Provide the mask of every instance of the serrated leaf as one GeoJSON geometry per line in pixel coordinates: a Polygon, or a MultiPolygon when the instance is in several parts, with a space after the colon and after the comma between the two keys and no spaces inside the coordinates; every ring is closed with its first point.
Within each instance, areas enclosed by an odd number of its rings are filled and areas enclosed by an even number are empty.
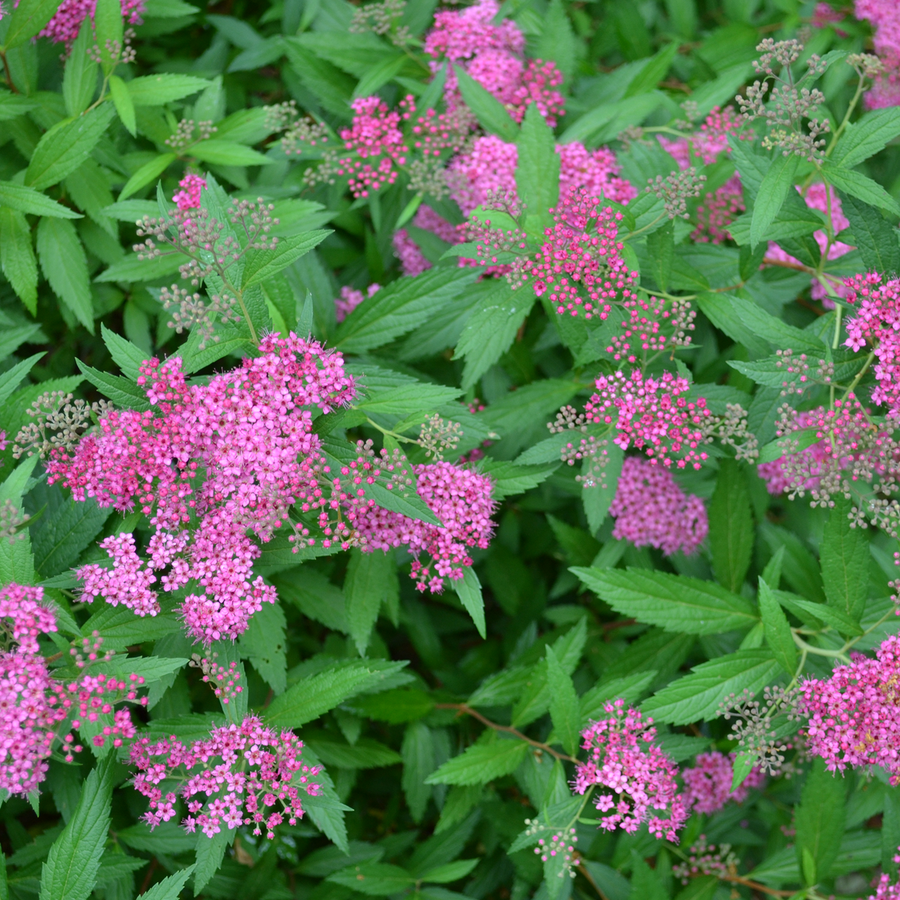
{"type": "Polygon", "coordinates": [[[472,619],[480,636],[486,639],[486,627],[484,609],[484,602],[480,582],[477,575],[471,567],[464,567],[463,572],[463,578],[458,580],[451,580],[452,585],[464,607],[472,619]]]}
{"type": "Polygon", "coordinates": [[[460,859],[436,867],[422,874],[420,880],[424,882],[437,883],[450,883],[459,880],[469,874],[479,862],[479,859],[460,859]]]}
{"type": "Polygon", "coordinates": [[[40,900],[86,900],[92,892],[103,855],[110,824],[112,786],[109,766],[99,765],[87,775],[78,805],[72,817],[54,843],[42,867],[40,885],[40,900]]]}
{"type": "MultiPolygon", "coordinates": [[[[801,793],[800,803],[795,812],[796,850],[799,862],[803,865],[803,853],[808,854],[814,865],[813,879],[827,878],[844,837],[845,805],[847,780],[838,774],[827,771],[823,759],[815,759],[801,793]]],[[[808,866],[803,866],[804,874],[808,866]]]]}
{"type": "Polygon", "coordinates": [[[66,111],[69,116],[80,116],[92,101],[97,89],[98,64],[87,51],[94,44],[90,18],[86,17],[79,30],[78,36],[72,46],[65,63],[62,90],[66,111]]]}
{"type": "Polygon", "coordinates": [[[46,353],[42,352],[30,357],[14,365],[0,376],[0,407],[6,402],[16,389],[20,383],[29,373],[33,367],[46,353]]]}
{"type": "Polygon", "coordinates": [[[761,183],[753,208],[750,231],[751,248],[767,237],[769,227],[784,203],[789,191],[793,189],[794,178],[799,164],[799,157],[793,154],[785,156],[779,152],[768,168],[761,183]]]}
{"type": "Polygon", "coordinates": [[[497,135],[507,141],[516,141],[519,131],[518,127],[500,101],[495,97],[461,67],[454,65],[453,68],[456,73],[459,89],[465,103],[488,133],[497,135]]]}
{"type": "Polygon", "coordinates": [[[45,579],[65,571],[96,538],[111,513],[109,508],[100,508],[93,498],[81,503],[69,498],[35,523],[31,530],[36,571],[45,579]]]}
{"type": "Polygon", "coordinates": [[[179,900],[183,888],[195,869],[195,864],[192,864],[155,884],[141,894],[142,900],[179,900]]]}
{"type": "Polygon", "coordinates": [[[157,106],[192,95],[209,86],[210,82],[206,79],[185,75],[160,73],[151,75],[137,77],[125,83],[134,106],[157,106]]]}
{"type": "Polygon", "coordinates": [[[892,140],[900,134],[900,109],[890,107],[869,111],[857,121],[848,126],[831,153],[831,161],[835,164],[851,169],[881,150],[892,140]]]}
{"type": "Polygon", "coordinates": [[[0,181],[0,206],[6,206],[24,213],[50,217],[70,219],[81,218],[80,214],[63,206],[40,192],[26,186],[7,181],[0,181]]]}
{"type": "Polygon", "coordinates": [[[46,25],[57,11],[59,5],[58,0],[21,0],[7,15],[11,16],[3,43],[4,50],[9,50],[24,43],[38,34],[46,25]]]}
{"type": "Polygon", "coordinates": [[[39,191],[57,183],[76,170],[92,152],[107,128],[114,114],[112,107],[108,104],[103,104],[75,119],[67,119],[55,125],[44,134],[35,149],[25,175],[25,184],[39,191]]]}
{"type": "Polygon", "coordinates": [[[361,656],[365,655],[369,640],[383,601],[396,582],[396,570],[391,557],[381,550],[366,553],[354,548],[350,556],[350,561],[344,586],[344,595],[346,599],[346,613],[350,634],[361,656]]]}
{"type": "Polygon", "coordinates": [[[788,621],[777,599],[763,578],[759,578],[759,603],[766,641],[776,659],[787,673],[793,677],[797,669],[797,651],[788,621]]]}
{"type": "Polygon", "coordinates": [[[518,158],[515,176],[517,195],[530,215],[544,216],[550,208],[556,204],[559,192],[559,178],[560,158],[556,152],[553,132],[546,122],[537,105],[533,103],[528,106],[517,142],[518,158]]]}
{"type": "Polygon", "coordinates": [[[833,504],[829,512],[823,535],[820,554],[822,577],[828,604],[857,622],[865,609],[867,599],[869,555],[868,542],[863,529],[851,527],[850,512],[854,504],[841,495],[834,498],[833,504]]]}
{"type": "Polygon", "coordinates": [[[550,706],[551,718],[556,735],[569,755],[574,756],[578,748],[581,728],[580,703],[571,676],[563,670],[552,648],[548,647],[546,652],[548,684],[553,700],[550,706]]]}
{"type": "Polygon", "coordinates": [[[346,699],[366,691],[404,667],[406,662],[389,663],[377,660],[366,660],[342,664],[304,679],[273,700],[268,709],[266,718],[268,724],[279,727],[296,728],[313,720],[342,703],[346,699]]]}
{"type": "Polygon", "coordinates": [[[675,681],[642,704],[642,711],[661,722],[675,724],[685,724],[714,718],[723,699],[731,693],[739,694],[746,689],[755,693],[773,681],[782,670],[770,650],[761,648],[740,650],[694,667],[691,673],[675,681]]]}
{"type": "Polygon", "coordinates": [[[246,255],[242,279],[242,289],[267,280],[291,264],[297,259],[314,248],[332,232],[328,230],[319,230],[280,238],[273,249],[252,251],[246,255]]]}
{"type": "Polygon", "coordinates": [[[0,263],[3,273],[22,302],[33,315],[37,313],[37,298],[38,268],[32,245],[31,231],[23,214],[9,208],[0,208],[0,263]]]}
{"type": "Polygon", "coordinates": [[[900,215],[900,206],[882,186],[872,179],[856,171],[837,166],[827,159],[823,165],[823,174],[828,182],[841,191],[849,194],[868,204],[887,211],[896,215],[900,215]]]}
{"type": "Polygon", "coordinates": [[[714,571],[719,581],[732,592],[739,591],[750,564],[754,541],[753,523],[749,496],[743,471],[735,460],[723,460],[720,466],[715,490],[709,505],[709,541],[714,571]]]}
{"type": "Polygon", "coordinates": [[[202,831],[198,831],[196,837],[196,860],[194,872],[194,897],[198,896],[209,883],[221,866],[227,849],[234,841],[237,830],[224,828],[211,837],[207,837],[202,831]]]}
{"type": "Polygon", "coordinates": [[[843,211],[849,221],[854,240],[866,269],[886,273],[900,272],[900,246],[896,232],[878,210],[850,195],[842,194],[841,198],[843,211]]]}
{"type": "Polygon", "coordinates": [[[140,366],[150,358],[146,352],[104,325],[101,325],[101,336],[108,351],[124,375],[129,379],[136,380],[140,373],[140,366]]]}
{"type": "Polygon", "coordinates": [[[735,629],[752,627],[759,620],[751,605],[742,597],[729,591],[717,584],[689,577],[642,569],[575,568],[571,569],[586,586],[620,613],[663,628],[668,631],[690,634],[715,634],[735,629]]]}
{"type": "Polygon", "coordinates": [[[146,410],[151,407],[145,391],[130,380],[121,376],[111,375],[88,366],[80,360],[76,360],[77,366],[86,379],[118,407],[129,409],[146,410]]]}
{"type": "Polygon", "coordinates": [[[55,294],[84,326],[94,334],[94,313],[86,257],[83,247],[73,224],[69,220],[42,218],[39,222],[37,232],[37,250],[42,270],[55,294]]]}
{"type": "Polygon", "coordinates": [[[447,784],[464,786],[484,784],[495,779],[512,773],[524,759],[530,746],[524,741],[499,739],[489,744],[478,744],[470,746],[461,754],[451,759],[425,780],[429,784],[447,784]]]}

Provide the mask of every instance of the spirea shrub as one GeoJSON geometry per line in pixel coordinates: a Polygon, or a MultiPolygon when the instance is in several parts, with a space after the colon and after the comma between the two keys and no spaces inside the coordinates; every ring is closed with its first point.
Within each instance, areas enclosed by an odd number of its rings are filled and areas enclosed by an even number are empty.
{"type": "Polygon", "coordinates": [[[3,0],[0,24],[0,900],[237,900],[758,900],[887,900],[900,894],[900,8],[894,0],[652,0],[639,4],[561,0],[286,0],[192,5],[182,0],[3,0]]]}

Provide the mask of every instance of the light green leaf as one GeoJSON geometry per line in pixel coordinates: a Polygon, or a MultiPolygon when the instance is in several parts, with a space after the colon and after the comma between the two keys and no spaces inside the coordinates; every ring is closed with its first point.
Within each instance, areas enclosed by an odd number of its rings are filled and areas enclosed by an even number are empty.
{"type": "Polygon", "coordinates": [[[839,190],[847,193],[870,205],[883,209],[895,215],[900,215],[900,206],[882,186],[870,178],[856,171],[837,166],[827,160],[823,165],[823,173],[827,181],[839,190]]]}
{"type": "Polygon", "coordinates": [[[819,758],[814,760],[812,768],[802,789],[800,803],[795,812],[796,848],[797,856],[806,877],[808,865],[804,865],[804,854],[808,854],[813,864],[812,880],[827,878],[838,852],[844,835],[845,807],[847,779],[836,773],[826,771],[824,760],[819,758]]]}
{"type": "Polygon", "coordinates": [[[41,218],[37,230],[37,250],[41,268],[53,291],[83,325],[94,334],[94,315],[86,255],[74,226],[70,221],[61,219],[41,218]]]}
{"type": "Polygon", "coordinates": [[[108,351],[125,376],[130,379],[136,380],[140,373],[140,366],[149,358],[147,353],[125,338],[101,324],[101,335],[108,351]]]}
{"type": "Polygon", "coordinates": [[[91,103],[97,91],[98,73],[98,64],[87,51],[93,46],[93,37],[90,17],[86,17],[81,25],[77,39],[73,44],[65,64],[62,90],[66,111],[69,116],[80,116],[91,103]]]}
{"type": "Polygon", "coordinates": [[[759,603],[766,640],[776,659],[787,673],[793,677],[797,669],[797,653],[790,626],[786,617],[777,599],[763,578],[759,578],[759,603]]]}
{"type": "Polygon", "coordinates": [[[736,629],[750,628],[758,621],[758,617],[747,600],[715,583],[663,572],[632,568],[624,569],[576,568],[571,569],[586,586],[620,613],[650,624],[658,625],[668,631],[690,634],[709,635],[736,629]]]}
{"type": "Polygon", "coordinates": [[[109,86],[110,94],[120,119],[132,136],[136,135],[136,129],[135,108],[126,84],[118,75],[110,75],[109,80],[109,86]]]}
{"type": "Polygon", "coordinates": [[[429,784],[474,785],[483,784],[513,772],[526,756],[529,746],[526,742],[516,739],[510,740],[498,739],[491,743],[477,744],[469,747],[461,754],[451,759],[425,780],[429,784]]]}
{"type": "Polygon", "coordinates": [[[3,46],[6,51],[22,44],[34,37],[43,29],[57,11],[59,4],[58,0],[22,0],[10,11],[6,11],[10,19],[3,46]]]}
{"type": "Polygon", "coordinates": [[[202,162],[219,165],[236,166],[245,166],[268,165],[273,161],[268,157],[244,145],[229,141],[215,139],[211,139],[192,145],[186,153],[202,162]]]}
{"type": "Polygon", "coordinates": [[[346,611],[350,634],[361,656],[364,655],[382,604],[391,590],[396,587],[397,577],[393,559],[381,550],[365,553],[357,549],[352,549],[344,586],[344,595],[346,599],[346,611]]]}
{"type": "Polygon", "coordinates": [[[551,647],[548,647],[546,652],[548,685],[553,699],[550,708],[551,720],[557,737],[568,754],[573,757],[578,749],[581,726],[580,705],[571,676],[564,671],[551,647]]]}
{"type": "Polygon", "coordinates": [[[72,817],[54,843],[42,868],[40,884],[40,900],[87,900],[93,889],[103,855],[109,829],[112,792],[110,771],[108,765],[98,765],[89,774],[84,784],[78,805],[72,817]]]}
{"type": "Polygon", "coordinates": [[[14,365],[0,376],[0,407],[6,402],[16,389],[20,383],[29,373],[33,367],[46,353],[40,352],[14,365]]]}
{"type": "Polygon", "coordinates": [[[517,195],[524,204],[528,214],[542,217],[556,204],[559,191],[559,175],[560,159],[555,149],[555,141],[552,129],[548,126],[537,105],[533,103],[528,106],[518,139],[518,161],[516,171],[517,195]]]}
{"type": "Polygon", "coordinates": [[[375,660],[364,660],[342,664],[304,679],[288,689],[285,693],[274,699],[267,712],[267,723],[273,726],[295,728],[312,721],[351,697],[369,690],[388,677],[398,672],[407,665],[406,661],[391,663],[375,660]]]}
{"type": "Polygon", "coordinates": [[[194,873],[194,897],[198,896],[209,883],[221,866],[227,849],[233,843],[236,833],[235,828],[221,830],[211,838],[207,837],[202,831],[197,831],[196,856],[196,861],[194,873]]]}
{"type": "Polygon", "coordinates": [[[855,243],[866,269],[886,273],[900,271],[900,245],[896,231],[884,218],[881,212],[850,195],[845,194],[841,196],[843,211],[849,222],[855,243]]]}
{"type": "Polygon", "coordinates": [[[104,73],[108,76],[115,68],[118,61],[118,53],[123,46],[124,36],[123,14],[120,0],[97,0],[94,15],[94,21],[97,46],[101,57],[101,63],[104,73]]]}
{"type": "Polygon", "coordinates": [[[274,249],[252,251],[247,254],[242,277],[242,288],[265,281],[287,267],[297,259],[314,248],[332,232],[328,230],[318,230],[302,234],[279,238],[274,249]]]}
{"type": "Polygon", "coordinates": [[[831,154],[831,162],[847,169],[851,169],[881,150],[892,140],[900,135],[900,110],[897,106],[869,111],[856,122],[848,125],[831,154]]]}
{"type": "Polygon", "coordinates": [[[480,582],[477,575],[471,567],[464,567],[463,572],[463,579],[450,581],[464,607],[471,617],[481,638],[486,638],[486,627],[484,609],[484,604],[480,582]]]}
{"type": "Polygon", "coordinates": [[[68,219],[81,218],[80,214],[63,206],[40,192],[26,186],[6,181],[0,181],[0,206],[6,206],[24,213],[42,216],[68,219]]]}
{"type": "Polygon", "coordinates": [[[454,65],[460,91],[464,101],[478,120],[480,125],[490,134],[494,134],[510,142],[516,141],[519,129],[501,102],[497,99],[461,67],[454,65]]]}
{"type": "Polygon", "coordinates": [[[165,153],[146,163],[133,173],[119,194],[118,201],[120,203],[141,189],[155,180],[178,158],[176,153],[165,153]]]}
{"type": "Polygon", "coordinates": [[[210,83],[207,79],[184,75],[160,73],[135,78],[127,82],[126,86],[132,102],[135,107],[144,106],[159,106],[172,101],[182,99],[208,87],[210,83]]]}
{"type": "Polygon", "coordinates": [[[691,673],[673,682],[642,704],[642,710],[660,722],[681,725],[710,719],[716,716],[721,701],[731,693],[739,694],[745,690],[756,693],[775,679],[783,669],[769,649],[760,648],[740,650],[694,667],[691,673]]]}
{"type": "Polygon", "coordinates": [[[799,157],[793,154],[786,156],[779,152],[771,163],[764,176],[753,209],[750,231],[750,243],[752,248],[767,237],[769,227],[782,207],[789,191],[793,189],[794,178],[799,164],[799,157]]]}
{"type": "Polygon", "coordinates": [[[357,892],[372,896],[388,896],[402,892],[414,884],[415,880],[407,871],[395,865],[373,862],[365,862],[329,875],[326,880],[357,892]]]}
{"type": "Polygon", "coordinates": [[[57,183],[76,170],[91,153],[106,130],[114,114],[113,109],[109,104],[103,104],[76,118],[63,120],[44,134],[37,145],[25,174],[25,184],[37,190],[41,190],[57,183]]]}
{"type": "Polygon", "coordinates": [[[37,298],[38,268],[32,245],[31,231],[23,214],[7,207],[0,207],[0,264],[4,275],[27,309],[34,315],[37,310],[37,298]]]}
{"type": "Polygon", "coordinates": [[[192,864],[172,875],[165,878],[151,887],[141,895],[142,900],[179,900],[183,888],[189,878],[194,872],[195,864],[192,864]]]}

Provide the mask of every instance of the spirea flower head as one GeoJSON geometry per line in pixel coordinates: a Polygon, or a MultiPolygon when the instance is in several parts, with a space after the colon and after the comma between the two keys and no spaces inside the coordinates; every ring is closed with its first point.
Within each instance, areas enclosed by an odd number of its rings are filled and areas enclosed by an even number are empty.
{"type": "Polygon", "coordinates": [[[260,355],[234,370],[214,376],[205,384],[187,385],[179,358],[144,363],[139,380],[151,404],[150,411],[110,410],[100,420],[98,429],[85,435],[73,452],[58,450],[46,463],[52,481],[61,480],[79,500],[93,496],[101,505],[126,510],[136,507],[150,517],[154,532],[148,545],[148,562],[139,557],[131,535],[108,538],[102,546],[113,559],[112,570],[89,564],[80,571],[87,595],[127,605],[140,615],[155,614],[158,590],[173,592],[191,584],[194,589],[183,602],[182,614],[192,635],[205,642],[239,636],[263,602],[274,602],[274,589],[252,573],[252,563],[261,553],[252,536],[264,542],[289,521],[288,510],[297,502],[312,510],[326,506],[319,480],[324,464],[318,436],[312,433],[312,409],[327,413],[349,401],[355,394],[354,380],[345,374],[341,355],[292,334],[285,339],[274,333],[260,343],[260,355]]]}
{"type": "Polygon", "coordinates": [[[824,758],[828,771],[844,772],[847,767],[880,765],[888,772],[892,784],[900,785],[900,635],[886,638],[879,648],[874,659],[860,655],[849,664],[837,666],[828,679],[807,679],[801,686],[802,697],[800,711],[807,718],[806,737],[809,753],[824,758]]]}
{"type": "Polygon", "coordinates": [[[900,105],[900,8],[891,0],[855,0],[855,14],[858,19],[869,19],[874,29],[874,49],[882,64],[882,70],[875,75],[872,89],[866,94],[865,103],[871,109],[883,108],[900,105]]]}
{"type": "Polygon", "coordinates": [[[627,457],[624,461],[613,500],[608,511],[616,520],[613,538],[629,540],[637,547],[652,546],[659,549],[667,556],[679,551],[687,554],[694,553],[708,534],[708,520],[705,506],[700,497],[684,494],[668,470],[638,457],[627,457]]]}
{"type": "Polygon", "coordinates": [[[631,298],[639,275],[627,267],[622,254],[623,245],[618,239],[618,224],[623,214],[602,206],[602,200],[591,197],[582,191],[573,191],[562,198],[553,211],[554,226],[545,230],[543,245],[528,264],[526,273],[538,297],[547,296],[558,314],[606,319],[613,303],[631,298]]]}
{"type": "Polygon", "coordinates": [[[683,468],[689,465],[698,470],[708,455],[702,448],[709,440],[708,427],[711,423],[711,414],[703,397],[692,401],[685,396],[690,387],[686,379],[665,371],[659,378],[645,376],[636,368],[628,375],[621,371],[598,376],[595,383],[598,390],[586,403],[585,412],[588,423],[613,426],[615,434],[612,441],[623,449],[633,446],[644,451],[656,465],[683,468]]]}
{"type": "Polygon", "coordinates": [[[618,699],[605,707],[607,717],[591,724],[582,733],[582,748],[588,752],[588,761],[577,766],[573,789],[578,794],[583,794],[591,787],[599,788],[595,805],[601,816],[601,828],[610,831],[620,828],[629,833],[637,831],[644,823],[648,824],[650,833],[659,839],[677,840],[677,834],[690,816],[684,800],[679,794],[676,779],[678,767],[654,742],[656,732],[651,719],[643,719],[640,712],[630,708],[626,710],[624,700],[618,699]]]}
{"type": "Polygon", "coordinates": [[[38,635],[57,631],[56,617],[53,611],[43,601],[43,588],[23,586],[12,582],[0,590],[0,621],[8,640],[15,645],[9,648],[12,652],[20,654],[35,654],[39,652],[38,635]]]}
{"type": "Polygon", "coordinates": [[[302,757],[303,743],[289,730],[277,731],[264,725],[258,717],[250,716],[238,724],[212,727],[209,738],[185,744],[173,736],[154,742],[148,737],[139,738],[131,747],[130,763],[136,770],[133,783],[136,790],[149,799],[150,810],[142,817],[152,828],[173,818],[178,797],[184,801],[188,814],[181,824],[191,834],[198,829],[209,838],[223,830],[252,824],[255,836],[264,833],[271,839],[277,826],[286,821],[293,826],[305,815],[300,795],[317,796],[321,786],[313,780],[322,769],[304,763],[302,757]]]}
{"type": "MultiPolygon", "coordinates": [[[[86,17],[94,18],[96,7],[96,0],[62,0],[53,16],[38,36],[48,38],[55,43],[63,43],[69,46],[75,41],[82,24],[86,17]]],[[[122,15],[131,24],[142,24],[141,16],[145,7],[145,0],[121,0],[122,15]]]]}
{"type": "Polygon", "coordinates": [[[695,766],[682,770],[682,778],[685,784],[685,795],[687,805],[698,812],[712,814],[724,807],[727,802],[743,803],[752,788],[760,787],[765,777],[764,773],[755,766],[736,790],[732,791],[734,754],[724,754],[716,751],[696,755],[695,766]]]}

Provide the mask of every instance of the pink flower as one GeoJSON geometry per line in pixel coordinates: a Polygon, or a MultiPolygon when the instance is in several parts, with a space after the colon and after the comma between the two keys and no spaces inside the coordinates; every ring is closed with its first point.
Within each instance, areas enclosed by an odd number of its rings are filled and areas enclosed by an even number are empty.
{"type": "Polygon", "coordinates": [[[179,183],[181,190],[173,194],[173,200],[176,204],[179,210],[198,209],[201,207],[201,191],[207,187],[207,182],[202,176],[192,173],[188,173],[179,183]]]}
{"type": "Polygon", "coordinates": [[[696,755],[696,766],[681,771],[686,790],[686,804],[698,812],[712,814],[722,808],[730,801],[740,804],[747,798],[750,789],[760,786],[764,780],[764,774],[758,767],[754,767],[738,788],[732,792],[734,754],[725,754],[716,751],[696,755]]]}
{"type": "Polygon", "coordinates": [[[380,285],[374,283],[369,285],[365,294],[361,291],[348,286],[341,287],[340,297],[335,299],[335,305],[336,321],[340,323],[358,306],[368,297],[372,297],[380,289],[380,285]]]}
{"type": "Polygon", "coordinates": [[[609,831],[619,828],[632,834],[646,821],[651,835],[677,842],[677,831],[683,827],[689,816],[688,807],[678,792],[676,777],[678,770],[674,762],[654,742],[656,732],[651,719],[642,720],[641,712],[629,708],[626,712],[623,700],[605,704],[608,717],[590,724],[582,733],[582,748],[588,751],[588,761],[578,765],[573,786],[575,793],[583,794],[592,786],[600,787],[594,806],[602,813],[600,827],[609,831]]]}
{"type": "Polygon", "coordinates": [[[866,104],[870,109],[900,105],[900,7],[892,0],[855,0],[855,14],[858,19],[869,19],[875,30],[874,39],[874,48],[886,70],[875,78],[873,88],[865,97],[866,104]]]}
{"type": "Polygon", "coordinates": [[[57,631],[56,618],[55,613],[43,603],[43,588],[23,586],[12,582],[0,590],[0,618],[3,624],[3,629],[18,646],[13,651],[18,654],[35,654],[39,652],[38,635],[57,631]]]}
{"type": "Polygon", "coordinates": [[[695,552],[708,533],[708,521],[705,507],[701,498],[683,493],[667,469],[636,457],[627,457],[624,462],[614,498],[608,511],[616,520],[613,538],[630,540],[637,547],[654,546],[668,556],[679,551],[690,554],[695,552]]]}
{"type": "Polygon", "coordinates": [[[302,760],[303,743],[289,730],[276,731],[263,725],[259,717],[251,716],[239,724],[212,727],[210,737],[186,745],[174,737],[153,742],[147,737],[140,738],[131,747],[130,763],[137,770],[133,782],[135,789],[149,800],[150,810],[142,817],[152,828],[174,817],[177,795],[185,801],[189,814],[182,824],[186,831],[193,832],[198,828],[210,838],[222,829],[253,824],[255,836],[264,833],[271,840],[274,828],[286,820],[292,826],[306,814],[301,802],[301,792],[314,797],[322,790],[314,780],[321,767],[306,765],[302,760]],[[178,781],[177,794],[159,787],[162,782],[178,781]]]}

